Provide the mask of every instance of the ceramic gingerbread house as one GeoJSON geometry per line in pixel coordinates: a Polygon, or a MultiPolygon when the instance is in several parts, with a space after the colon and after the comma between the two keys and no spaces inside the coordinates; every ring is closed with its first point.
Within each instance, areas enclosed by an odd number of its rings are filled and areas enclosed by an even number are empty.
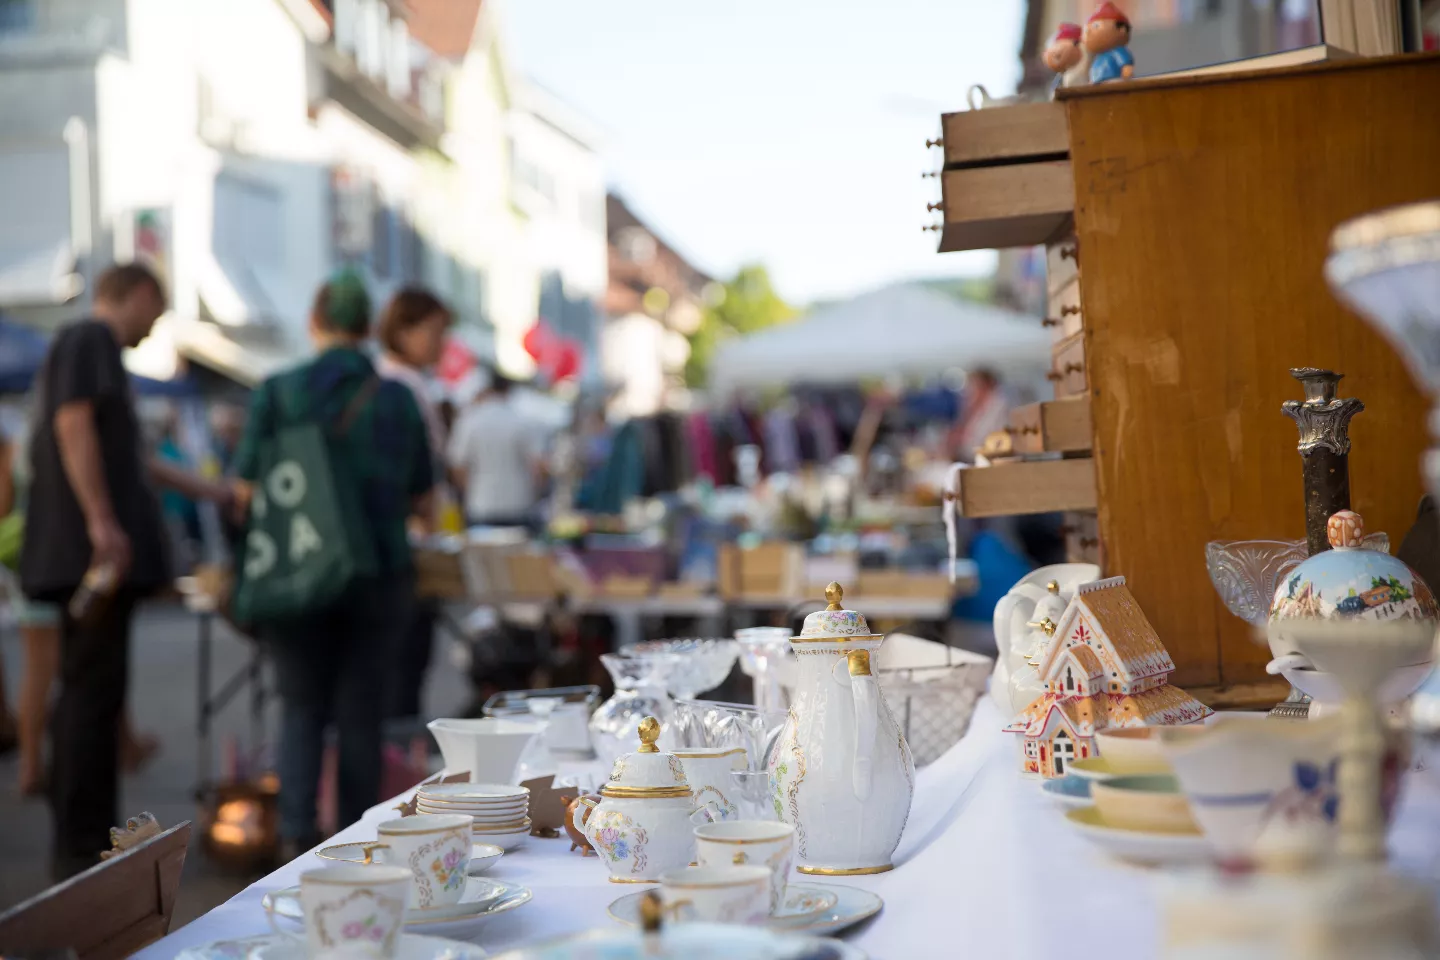
{"type": "Polygon", "coordinates": [[[1186,724],[1203,718],[1213,712],[1184,691],[1167,683],[1175,665],[1121,576],[1082,584],[1057,623],[1045,625],[1049,640],[1035,664],[1046,691],[1027,706],[1005,729],[1023,736],[1022,759],[1024,770],[1048,778],[1065,776],[1069,763],[1096,755],[1095,731],[1109,727],[1186,724]]]}

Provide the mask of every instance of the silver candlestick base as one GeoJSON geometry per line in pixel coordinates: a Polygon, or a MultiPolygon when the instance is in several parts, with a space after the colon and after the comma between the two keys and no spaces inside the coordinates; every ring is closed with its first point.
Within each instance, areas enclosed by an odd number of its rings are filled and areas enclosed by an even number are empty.
{"type": "Polygon", "coordinates": [[[1268,713],[1268,717],[1283,719],[1308,719],[1312,698],[1297,688],[1292,683],[1289,693],[1285,699],[1273,707],[1268,713]]]}

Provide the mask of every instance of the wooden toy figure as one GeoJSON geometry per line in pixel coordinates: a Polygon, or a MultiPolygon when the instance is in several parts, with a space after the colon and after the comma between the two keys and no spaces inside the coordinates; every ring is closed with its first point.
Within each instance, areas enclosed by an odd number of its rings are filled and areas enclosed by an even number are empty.
{"type": "Polygon", "coordinates": [[[1051,88],[1052,92],[1060,87],[1074,85],[1073,70],[1083,62],[1085,54],[1081,46],[1082,28],[1076,23],[1061,23],[1042,56],[1043,62],[1056,76],[1051,88]]]}
{"type": "Polygon", "coordinates": [[[1130,78],[1134,70],[1134,59],[1128,49],[1131,29],[1128,19],[1110,0],[1106,0],[1087,20],[1084,37],[1084,46],[1091,56],[1090,67],[1090,83],[1097,83],[1130,78]]]}

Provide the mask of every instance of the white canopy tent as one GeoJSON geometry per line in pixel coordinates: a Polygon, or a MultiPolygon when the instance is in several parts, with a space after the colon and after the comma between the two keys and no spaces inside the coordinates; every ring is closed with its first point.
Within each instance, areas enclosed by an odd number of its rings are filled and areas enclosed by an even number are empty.
{"type": "Polygon", "coordinates": [[[1009,379],[1026,380],[1038,377],[1050,363],[1051,337],[1036,318],[991,306],[963,301],[914,283],[892,285],[833,305],[824,306],[799,319],[725,344],[717,352],[710,369],[711,388],[719,396],[732,390],[787,384],[837,384],[878,376],[922,376],[959,368],[991,367],[1009,379]]]}

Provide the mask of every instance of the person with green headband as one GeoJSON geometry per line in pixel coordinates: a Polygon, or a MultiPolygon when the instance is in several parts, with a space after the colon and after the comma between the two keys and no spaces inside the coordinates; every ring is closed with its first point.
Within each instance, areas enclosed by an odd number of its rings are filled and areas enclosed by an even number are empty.
{"type": "MultiPolygon", "coordinates": [[[[381,743],[387,661],[409,624],[414,597],[414,571],[406,526],[408,517],[430,518],[435,472],[425,422],[407,386],[381,377],[362,348],[370,330],[372,303],[362,280],[349,269],[334,276],[316,295],[310,318],[310,334],[318,353],[313,360],[266,380],[254,395],[246,429],[235,452],[235,474],[248,483],[251,510],[242,568],[246,575],[278,557],[291,563],[308,548],[333,557],[334,544],[322,543],[314,527],[267,554],[255,544],[266,507],[286,506],[297,485],[277,482],[289,465],[261,452],[280,432],[312,424],[323,427],[329,475],[335,489],[351,492],[355,510],[341,510],[345,548],[366,559],[333,599],[254,626],[270,647],[283,709],[278,759],[280,830],[287,860],[317,842],[316,801],[326,727],[333,723],[338,732],[338,821],[351,824],[380,799],[381,743]]],[[[293,523],[308,522],[297,507],[293,523]]]]}

